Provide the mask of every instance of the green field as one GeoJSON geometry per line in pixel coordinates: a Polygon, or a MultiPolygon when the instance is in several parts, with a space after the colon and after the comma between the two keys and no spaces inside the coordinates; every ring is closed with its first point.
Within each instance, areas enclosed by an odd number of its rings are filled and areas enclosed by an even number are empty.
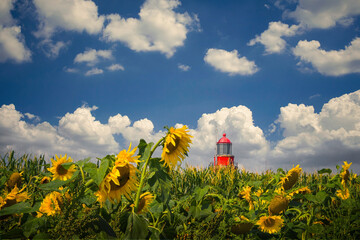
{"type": "Polygon", "coordinates": [[[0,157],[0,171],[1,192],[0,203],[0,229],[1,239],[203,239],[360,239],[360,180],[351,170],[351,162],[337,167],[337,172],[333,172],[329,169],[323,169],[315,173],[305,173],[299,165],[288,171],[279,168],[276,172],[253,173],[246,170],[229,167],[200,169],[191,167],[184,168],[176,167],[185,157],[191,140],[173,136],[173,142],[165,137],[155,144],[141,140],[137,148],[124,150],[117,155],[109,155],[94,162],[88,159],[72,161],[69,156],[56,156],[52,162],[42,156],[37,157],[31,155],[15,156],[14,151],[0,157]],[[179,158],[168,157],[168,164],[164,164],[164,157],[155,157],[151,155],[158,146],[168,150],[168,154],[174,152],[179,158]],[[181,151],[175,151],[177,146],[182,146],[181,151]]]}

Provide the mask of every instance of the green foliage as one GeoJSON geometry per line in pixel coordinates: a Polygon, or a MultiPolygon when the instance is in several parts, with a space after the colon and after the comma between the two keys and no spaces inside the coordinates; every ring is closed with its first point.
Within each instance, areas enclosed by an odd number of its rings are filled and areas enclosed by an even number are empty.
{"type": "Polygon", "coordinates": [[[152,156],[156,148],[162,146],[162,140],[155,144],[140,140],[138,147],[139,162],[137,165],[137,176],[142,185],[128,197],[123,196],[120,201],[111,202],[107,200],[101,205],[97,200],[96,194],[101,183],[114,166],[117,155],[107,155],[96,164],[89,158],[62,165],[65,170],[76,164],[76,171],[68,181],[54,180],[42,185],[40,180],[45,176],[52,177],[48,169],[51,165],[46,162],[43,156],[39,157],[29,155],[17,156],[13,151],[0,158],[0,185],[2,204],[0,208],[0,236],[5,239],[187,239],[360,239],[360,179],[352,173],[346,183],[342,182],[339,166],[337,175],[329,169],[322,169],[315,173],[303,173],[292,188],[286,191],[280,191],[280,181],[288,173],[281,168],[274,172],[255,173],[231,167],[197,169],[191,167],[172,169],[167,168],[160,158],[152,156]],[[268,207],[271,200],[278,194],[286,196],[289,200],[288,206],[280,215],[284,222],[279,232],[272,234],[263,232],[256,224],[261,216],[268,216],[268,207]],[[62,214],[46,215],[37,214],[46,196],[55,191],[61,194],[59,205],[62,214]],[[17,194],[27,193],[29,197],[9,199],[10,190],[6,187],[7,182],[13,172],[22,172],[22,182],[17,194]],[[145,192],[150,192],[154,198],[147,211],[137,212],[135,204],[140,202],[139,195],[145,192]],[[244,221],[255,225],[245,234],[239,234],[231,228],[244,221]],[[349,192],[349,196],[344,199],[338,195],[340,190],[349,192]],[[248,196],[244,196],[247,188],[251,189],[248,196]],[[303,190],[307,187],[308,191],[303,190]]]}

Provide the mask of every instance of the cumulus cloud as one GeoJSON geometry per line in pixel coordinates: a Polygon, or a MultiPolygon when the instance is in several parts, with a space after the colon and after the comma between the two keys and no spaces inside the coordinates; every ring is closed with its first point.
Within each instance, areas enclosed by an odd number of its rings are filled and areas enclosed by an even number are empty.
{"type": "Polygon", "coordinates": [[[231,76],[234,75],[251,75],[257,72],[258,68],[254,61],[250,61],[245,57],[240,57],[237,50],[234,50],[230,52],[222,49],[216,49],[212,48],[207,50],[207,52],[204,58],[204,61],[213,67],[217,70],[222,72],[227,73],[231,76]]]}
{"type": "Polygon", "coordinates": [[[35,7],[36,7],[40,23],[38,31],[34,34],[38,37],[50,38],[56,30],[63,30],[81,32],[85,31],[89,34],[97,34],[101,32],[104,20],[104,16],[98,16],[98,9],[95,3],[90,0],[54,0],[50,1],[46,0],[34,0],[35,7]]]}
{"type": "Polygon", "coordinates": [[[26,121],[26,117],[33,120],[38,117],[30,113],[23,114],[15,109],[13,104],[2,105],[0,109],[0,132],[2,137],[0,139],[0,153],[3,154],[10,150],[14,150],[19,153],[45,154],[50,157],[56,154],[68,154],[76,159],[81,159],[87,157],[102,157],[108,154],[113,154],[128,146],[132,140],[133,146],[137,144],[142,137],[148,142],[153,141],[160,136],[156,134],[164,134],[160,131],[156,133],[153,130],[153,125],[151,121],[147,119],[136,120],[132,125],[130,119],[126,116],[116,115],[109,118],[108,123],[102,123],[93,116],[92,112],[96,110],[97,106],[91,107],[83,106],[78,108],[72,113],[67,113],[59,119],[58,126],[53,126],[46,121],[35,124],[31,124],[26,121]],[[114,135],[122,135],[125,141],[120,144],[115,141],[114,135]]]}
{"type": "Polygon", "coordinates": [[[21,27],[16,25],[14,19],[13,19],[10,11],[14,8],[13,7],[14,0],[4,0],[0,2],[0,62],[13,61],[19,63],[29,61],[31,60],[31,53],[29,49],[25,45],[25,41],[23,36],[21,33],[21,27]]]}
{"type": "Polygon", "coordinates": [[[94,75],[103,74],[103,70],[98,68],[93,68],[89,70],[85,73],[85,76],[89,76],[94,75]]]}
{"type": "Polygon", "coordinates": [[[256,43],[260,43],[265,46],[265,53],[270,54],[275,53],[279,53],[283,52],[286,46],[286,41],[281,37],[287,37],[294,36],[299,30],[299,26],[297,25],[292,25],[290,28],[288,24],[281,23],[283,22],[277,21],[279,22],[270,22],[269,25],[268,29],[263,32],[260,36],[257,36],[249,41],[248,45],[251,46],[255,45],[256,43]]]}
{"type": "Polygon", "coordinates": [[[333,27],[338,23],[344,25],[349,25],[354,21],[353,17],[360,14],[360,2],[357,0],[343,0],[339,1],[335,0],[300,0],[299,3],[294,11],[286,11],[285,15],[296,20],[303,26],[309,28],[319,28],[324,29],[328,28],[333,27]]]}
{"type": "Polygon", "coordinates": [[[55,43],[50,39],[43,39],[39,44],[39,46],[43,51],[47,57],[52,58],[57,58],[61,50],[65,49],[70,43],[71,42],[67,42],[59,41],[55,43]]]}
{"type": "MultiPolygon", "coordinates": [[[[256,171],[262,171],[268,168],[275,169],[279,168],[288,169],[298,164],[306,171],[318,170],[322,168],[331,168],[335,170],[336,163],[341,165],[343,161],[353,162],[351,169],[358,172],[360,167],[360,89],[358,91],[332,99],[322,107],[320,112],[316,113],[313,106],[290,104],[281,108],[278,118],[268,131],[272,133],[279,131],[283,133],[283,138],[276,142],[270,142],[264,135],[263,130],[255,125],[251,110],[243,105],[227,108],[223,108],[211,113],[204,114],[198,119],[196,127],[188,130],[194,137],[189,153],[183,164],[206,167],[212,163],[216,150],[216,143],[224,132],[233,144],[232,148],[236,164],[249,170],[256,171]]],[[[57,125],[52,125],[45,121],[34,123],[35,115],[31,113],[23,114],[15,109],[14,104],[0,106],[0,153],[4,153],[12,149],[19,153],[45,154],[49,157],[55,154],[63,154],[67,153],[75,159],[81,159],[87,157],[99,157],[116,153],[122,149],[127,148],[131,141],[134,147],[142,137],[148,142],[155,142],[167,133],[161,131],[155,131],[152,121],[145,118],[132,122],[128,116],[119,114],[110,117],[106,123],[101,123],[93,114],[97,107],[81,106],[71,113],[67,113],[61,117],[57,125]]],[[[176,123],[176,127],[183,126],[176,123]]]]}
{"type": "Polygon", "coordinates": [[[183,71],[189,71],[190,70],[190,66],[182,64],[178,64],[178,68],[183,71]]]}
{"type": "Polygon", "coordinates": [[[299,41],[297,45],[293,50],[294,55],[300,58],[301,62],[305,63],[309,63],[319,72],[324,75],[331,76],[338,76],[351,73],[360,73],[360,38],[356,38],[349,44],[351,45],[345,47],[345,49],[338,50],[326,51],[320,48],[320,44],[317,40],[307,41],[299,41]]]}
{"type": "Polygon", "coordinates": [[[273,166],[285,166],[289,167],[293,164],[300,164],[308,170],[320,169],[324,167],[329,167],[334,169],[336,164],[342,164],[342,161],[346,161],[353,162],[353,168],[359,171],[360,167],[360,90],[346,95],[332,99],[324,105],[320,113],[315,113],[314,108],[310,106],[291,104],[280,109],[280,114],[277,122],[284,131],[284,139],[278,142],[269,155],[269,159],[273,166]]]}
{"type": "Polygon", "coordinates": [[[194,165],[201,165],[206,168],[213,160],[215,153],[216,142],[218,141],[222,133],[226,133],[228,138],[233,142],[232,152],[235,157],[235,162],[240,165],[248,169],[259,170],[264,170],[264,162],[269,146],[265,138],[262,130],[254,124],[251,110],[244,106],[240,106],[229,108],[223,108],[215,112],[215,113],[203,114],[198,121],[196,129],[191,129],[190,133],[194,136],[193,141],[189,155],[189,164],[194,165]]]}
{"type": "Polygon", "coordinates": [[[196,16],[190,16],[187,12],[183,13],[177,13],[173,10],[181,4],[179,0],[147,0],[140,9],[139,18],[124,18],[117,14],[108,15],[109,24],[105,28],[103,32],[104,39],[111,42],[118,41],[125,43],[129,48],[135,51],[158,51],[170,57],[174,54],[177,48],[183,46],[188,33],[193,27],[198,25],[198,20],[196,16]]]}
{"type": "Polygon", "coordinates": [[[111,50],[103,50],[89,49],[85,51],[85,52],[77,54],[74,60],[75,63],[85,63],[89,66],[93,66],[99,62],[100,60],[100,58],[105,59],[111,59],[113,58],[111,50]]]}
{"type": "Polygon", "coordinates": [[[113,64],[107,68],[109,71],[116,71],[120,70],[124,71],[125,69],[122,65],[118,64],[113,64]]]}

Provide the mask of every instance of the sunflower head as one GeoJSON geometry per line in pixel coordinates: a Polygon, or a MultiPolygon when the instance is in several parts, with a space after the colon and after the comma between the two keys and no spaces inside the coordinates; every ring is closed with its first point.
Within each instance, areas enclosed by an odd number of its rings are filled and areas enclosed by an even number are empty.
{"type": "Polygon", "coordinates": [[[343,185],[346,184],[349,179],[350,175],[349,170],[348,170],[350,167],[352,163],[348,164],[347,161],[344,161],[344,165],[342,167],[343,170],[342,171],[340,174],[340,175],[342,179],[342,183],[343,185]]]}
{"type": "Polygon", "coordinates": [[[187,126],[184,125],[183,127],[175,129],[176,128],[171,127],[166,135],[163,150],[161,157],[164,162],[164,164],[170,167],[171,168],[176,167],[178,163],[182,161],[185,157],[189,149],[191,141],[192,136],[188,134],[188,130],[187,126]]]}
{"type": "MultiPolygon", "coordinates": [[[[138,214],[147,212],[150,204],[151,204],[154,198],[154,197],[150,192],[146,192],[140,195],[140,197],[137,212],[138,214]]],[[[130,205],[133,207],[134,207],[134,204],[130,205]]]]}
{"type": "Polygon", "coordinates": [[[244,198],[246,201],[251,202],[251,188],[253,187],[248,186],[244,186],[246,187],[243,187],[241,192],[239,193],[239,197],[244,198]]]}
{"type": "Polygon", "coordinates": [[[284,177],[280,180],[280,184],[281,184],[284,190],[289,190],[297,181],[299,177],[302,170],[299,166],[298,164],[297,166],[293,168],[287,173],[285,177],[284,177]]]}
{"type": "Polygon", "coordinates": [[[45,184],[50,182],[51,180],[51,178],[47,176],[45,176],[41,179],[40,184],[45,184]]]}
{"type": "Polygon", "coordinates": [[[8,188],[9,191],[11,191],[11,189],[15,186],[20,187],[20,186],[22,182],[22,173],[21,173],[16,172],[12,173],[6,184],[8,188]]]}
{"type": "Polygon", "coordinates": [[[283,212],[287,209],[289,202],[287,198],[283,196],[279,195],[277,195],[272,199],[268,208],[269,214],[270,215],[277,215],[282,212],[283,212]]]}
{"type": "Polygon", "coordinates": [[[61,165],[64,163],[68,163],[73,161],[72,160],[70,157],[68,159],[66,153],[64,157],[63,158],[61,154],[60,157],[60,158],[56,155],[55,154],[56,160],[52,159],[51,158],[52,163],[52,167],[47,169],[53,174],[53,180],[61,180],[65,181],[71,178],[73,174],[76,170],[76,168],[74,164],[72,165],[67,169],[61,165]]]}
{"type": "Polygon", "coordinates": [[[231,228],[231,232],[237,235],[244,234],[245,234],[249,233],[253,226],[254,225],[250,220],[243,216],[235,218],[235,222],[236,222],[231,228]]]}
{"type": "Polygon", "coordinates": [[[123,194],[125,197],[130,198],[131,192],[136,190],[138,182],[137,183],[136,169],[133,165],[123,161],[117,161],[111,171],[107,175],[103,181],[99,188],[100,192],[97,194],[99,201],[104,199],[106,194],[106,199],[108,198],[112,203],[116,199],[119,203],[123,194]]]}
{"type": "Polygon", "coordinates": [[[25,191],[24,192],[25,187],[19,190],[19,189],[16,184],[13,189],[7,194],[5,198],[2,198],[1,205],[0,203],[0,208],[3,208],[8,207],[20,202],[25,201],[28,199],[30,199],[30,195],[25,191]]]}
{"type": "Polygon", "coordinates": [[[295,190],[289,193],[289,196],[292,197],[297,194],[306,194],[311,193],[311,190],[306,186],[307,187],[302,187],[295,190]]]}
{"type": "Polygon", "coordinates": [[[340,189],[336,191],[336,196],[337,196],[343,200],[345,200],[349,198],[350,196],[350,195],[349,191],[347,187],[342,188],[344,189],[340,189]]]}
{"type": "Polygon", "coordinates": [[[280,231],[283,225],[284,220],[279,216],[262,216],[257,222],[256,224],[259,225],[260,230],[271,234],[276,233],[280,231]]]}
{"type": "Polygon", "coordinates": [[[49,193],[43,200],[39,209],[39,211],[37,217],[40,217],[44,214],[51,216],[55,215],[60,214],[63,206],[63,198],[61,193],[56,191],[52,191],[54,192],[49,193]]]}

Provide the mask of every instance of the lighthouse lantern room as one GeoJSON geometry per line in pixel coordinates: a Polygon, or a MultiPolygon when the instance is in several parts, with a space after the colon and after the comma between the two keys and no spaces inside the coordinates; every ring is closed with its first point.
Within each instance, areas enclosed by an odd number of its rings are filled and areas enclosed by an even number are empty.
{"type": "Polygon", "coordinates": [[[227,138],[225,133],[224,133],[222,138],[217,142],[217,153],[215,157],[214,155],[214,166],[221,166],[234,165],[234,157],[232,154],[232,145],[231,141],[227,138]]]}

